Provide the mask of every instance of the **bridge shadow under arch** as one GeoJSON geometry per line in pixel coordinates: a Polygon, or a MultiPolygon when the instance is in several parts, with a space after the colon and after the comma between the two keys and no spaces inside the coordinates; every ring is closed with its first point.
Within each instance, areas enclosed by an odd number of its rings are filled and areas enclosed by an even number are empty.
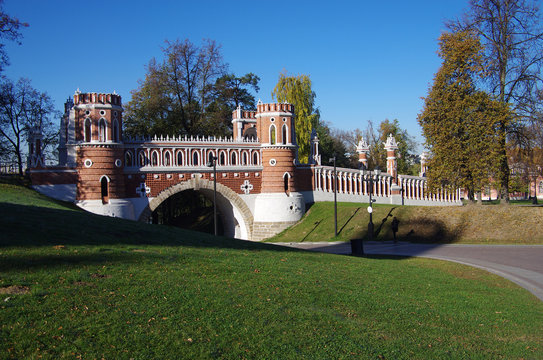
{"type": "MultiPolygon", "coordinates": [[[[217,208],[220,215],[224,229],[224,235],[229,237],[250,240],[252,239],[253,225],[254,220],[252,212],[240,196],[228,187],[217,182],[216,186],[217,190],[217,208]]],[[[196,177],[192,179],[176,184],[161,191],[157,196],[153,198],[141,213],[138,220],[146,222],[151,217],[154,210],[167,199],[176,194],[188,190],[196,190],[213,202],[214,182],[209,180],[196,177]]]]}

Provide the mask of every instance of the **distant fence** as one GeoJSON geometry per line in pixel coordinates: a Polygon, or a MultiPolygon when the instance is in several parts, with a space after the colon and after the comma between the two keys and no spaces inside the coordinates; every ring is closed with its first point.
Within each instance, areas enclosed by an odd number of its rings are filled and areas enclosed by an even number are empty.
{"type": "Polygon", "coordinates": [[[0,162],[0,174],[18,174],[18,164],[15,162],[0,162]]]}

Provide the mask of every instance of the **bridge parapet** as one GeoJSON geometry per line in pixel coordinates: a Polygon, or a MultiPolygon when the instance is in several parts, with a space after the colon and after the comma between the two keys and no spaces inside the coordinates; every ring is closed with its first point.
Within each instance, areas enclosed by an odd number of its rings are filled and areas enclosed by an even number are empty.
{"type": "MultiPolygon", "coordinates": [[[[373,196],[377,197],[379,203],[396,203],[418,205],[458,205],[460,202],[460,190],[452,191],[441,189],[434,193],[430,193],[427,186],[427,179],[423,177],[404,175],[398,175],[398,183],[395,182],[393,176],[387,173],[376,175],[368,171],[352,169],[337,168],[337,194],[355,195],[348,197],[344,196],[342,201],[355,201],[358,196],[369,196],[370,189],[373,196]]],[[[314,172],[313,191],[317,192],[334,193],[334,168],[329,166],[314,167],[314,172]]]]}
{"type": "Polygon", "coordinates": [[[217,158],[217,168],[224,170],[242,171],[243,169],[254,170],[262,170],[262,154],[259,141],[249,139],[234,140],[230,138],[200,137],[155,137],[151,139],[128,139],[124,144],[124,159],[125,169],[136,168],[143,171],[157,168],[184,170],[205,168],[213,157],[217,158]]]}

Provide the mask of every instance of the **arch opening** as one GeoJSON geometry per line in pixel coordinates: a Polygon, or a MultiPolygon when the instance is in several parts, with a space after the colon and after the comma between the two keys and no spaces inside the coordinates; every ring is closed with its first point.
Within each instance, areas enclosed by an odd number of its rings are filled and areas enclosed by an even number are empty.
{"type": "MultiPolygon", "coordinates": [[[[170,196],[154,209],[151,216],[152,224],[160,224],[173,226],[185,229],[213,234],[214,232],[214,208],[212,198],[211,200],[202,192],[191,189],[187,189],[170,196]]],[[[223,215],[221,211],[218,211],[218,235],[225,235],[223,215]]]]}
{"type": "MultiPolygon", "coordinates": [[[[224,236],[233,237],[241,239],[252,239],[252,229],[254,220],[252,212],[244,201],[231,189],[221,184],[217,184],[217,207],[219,218],[221,219],[224,236]]],[[[148,205],[140,213],[139,220],[147,222],[152,220],[153,211],[170,197],[188,190],[193,190],[205,196],[212,205],[213,201],[213,181],[195,178],[190,180],[179,183],[163,190],[155,197],[150,200],[148,205]]]]}

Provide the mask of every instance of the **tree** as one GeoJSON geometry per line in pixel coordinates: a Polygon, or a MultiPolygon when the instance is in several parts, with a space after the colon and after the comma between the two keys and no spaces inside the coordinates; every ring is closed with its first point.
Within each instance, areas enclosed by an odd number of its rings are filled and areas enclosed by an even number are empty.
{"type": "MultiPolygon", "coordinates": [[[[506,154],[506,140],[522,139],[522,136],[511,136],[516,132],[525,128],[525,122],[537,121],[533,114],[541,113],[536,110],[541,107],[541,102],[537,101],[539,90],[542,86],[541,69],[543,62],[543,30],[541,24],[541,15],[536,1],[522,0],[471,0],[469,10],[461,20],[457,20],[449,23],[449,28],[456,32],[469,31],[473,32],[482,42],[484,49],[481,53],[483,63],[488,64],[487,75],[480,83],[486,86],[488,92],[504,105],[509,104],[512,110],[513,119],[505,119],[497,125],[502,137],[498,145],[501,153],[498,171],[498,179],[502,187],[501,198],[508,202],[509,167],[506,154]]],[[[513,146],[521,146],[527,142],[521,142],[513,146]]]]}
{"type": "Polygon", "coordinates": [[[219,45],[211,40],[205,40],[201,48],[195,45],[187,39],[182,41],[177,40],[173,42],[166,41],[166,47],[162,49],[164,60],[159,64],[154,57],[149,63],[145,80],[140,82],[138,89],[131,91],[132,99],[126,106],[125,119],[126,133],[130,135],[177,135],[181,134],[204,135],[201,130],[205,122],[207,105],[212,102],[213,86],[218,78],[225,74],[227,65],[223,63],[219,45]]]}
{"type": "Polygon", "coordinates": [[[293,104],[295,109],[296,121],[295,129],[296,133],[296,138],[298,146],[298,158],[301,163],[307,163],[310,152],[310,138],[312,129],[317,126],[319,119],[319,112],[314,108],[314,104],[316,95],[312,89],[312,83],[308,75],[289,76],[285,73],[281,73],[277,84],[272,93],[272,98],[277,99],[278,102],[287,102],[293,104]]]}
{"type": "Polygon", "coordinates": [[[431,157],[427,174],[430,189],[435,190],[444,187],[454,188],[462,187],[468,190],[469,198],[473,201],[475,192],[480,192],[483,188],[497,172],[502,161],[499,145],[503,138],[500,129],[501,124],[506,124],[511,117],[508,107],[502,103],[493,99],[486,93],[476,89],[476,83],[486,75],[482,55],[483,48],[478,38],[468,30],[454,33],[444,33],[440,38],[440,57],[444,60],[435,77],[433,85],[425,101],[423,112],[418,117],[431,157]]]}
{"type": "Polygon", "coordinates": [[[346,131],[334,130],[335,136],[342,141],[350,157],[350,166],[356,168],[358,165],[358,154],[356,150],[359,141],[363,137],[370,147],[370,152],[368,156],[368,168],[371,169],[378,167],[381,169],[386,169],[386,160],[387,154],[384,145],[389,134],[393,135],[398,143],[399,148],[397,161],[398,165],[398,173],[403,174],[413,174],[413,169],[416,165],[417,157],[415,153],[417,145],[413,137],[408,134],[407,130],[401,129],[398,119],[391,121],[386,119],[379,124],[377,130],[372,120],[368,121],[367,125],[365,130],[357,129],[350,131],[346,131]]]}
{"type": "Polygon", "coordinates": [[[18,167],[20,175],[23,175],[23,159],[26,136],[31,129],[36,129],[41,130],[43,137],[42,143],[44,148],[52,145],[52,141],[58,137],[58,133],[56,132],[51,118],[60,115],[54,109],[53,103],[50,97],[45,93],[40,92],[31,86],[30,80],[26,79],[20,79],[16,84],[8,80],[4,80],[0,85],[0,136],[3,143],[7,145],[7,150],[11,156],[15,157],[18,167]]]}
{"type": "Polygon", "coordinates": [[[24,27],[29,27],[28,23],[22,22],[16,18],[13,18],[6,14],[2,8],[3,4],[3,0],[0,0],[0,74],[8,64],[9,66],[9,58],[6,52],[4,42],[5,40],[14,41],[20,44],[20,39],[22,38],[22,34],[20,33],[20,29],[24,27]]]}
{"type": "Polygon", "coordinates": [[[205,123],[209,128],[208,132],[218,136],[224,136],[231,135],[232,129],[231,127],[232,113],[236,108],[240,107],[244,109],[253,109],[255,105],[255,97],[252,95],[251,90],[258,92],[259,88],[258,83],[260,78],[251,72],[238,78],[235,74],[227,74],[217,79],[212,89],[213,99],[206,110],[206,119],[205,123]]]}

